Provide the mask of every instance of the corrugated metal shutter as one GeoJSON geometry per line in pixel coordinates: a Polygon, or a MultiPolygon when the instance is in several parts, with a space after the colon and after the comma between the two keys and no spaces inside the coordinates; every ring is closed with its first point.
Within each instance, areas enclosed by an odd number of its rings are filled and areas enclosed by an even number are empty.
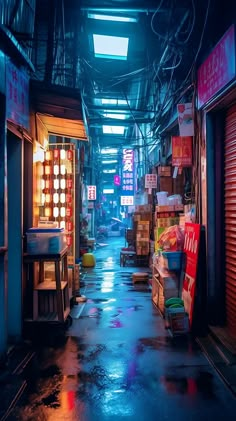
{"type": "Polygon", "coordinates": [[[232,335],[236,336],[236,106],[234,106],[228,110],[226,118],[225,139],[225,224],[226,240],[225,245],[226,267],[226,320],[228,329],[232,335]]]}

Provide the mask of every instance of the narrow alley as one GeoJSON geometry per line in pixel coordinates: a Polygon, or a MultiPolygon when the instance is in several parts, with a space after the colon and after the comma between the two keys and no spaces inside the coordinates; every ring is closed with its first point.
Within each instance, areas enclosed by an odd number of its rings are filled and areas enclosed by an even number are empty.
{"type": "Polygon", "coordinates": [[[47,338],[39,338],[37,354],[31,374],[30,388],[26,391],[14,410],[9,413],[6,419],[11,420],[58,421],[62,420],[95,421],[144,420],[148,421],[157,420],[206,420],[213,419],[235,420],[236,400],[206,358],[195,341],[189,337],[171,337],[169,332],[165,329],[163,320],[151,299],[151,287],[148,283],[132,283],[132,273],[136,271],[147,271],[148,268],[120,267],[119,260],[120,249],[123,245],[124,238],[108,238],[108,244],[96,249],[96,268],[82,269],[81,284],[81,294],[86,295],[87,301],[74,306],[71,312],[73,322],[63,343],[53,345],[47,342],[47,338]]]}

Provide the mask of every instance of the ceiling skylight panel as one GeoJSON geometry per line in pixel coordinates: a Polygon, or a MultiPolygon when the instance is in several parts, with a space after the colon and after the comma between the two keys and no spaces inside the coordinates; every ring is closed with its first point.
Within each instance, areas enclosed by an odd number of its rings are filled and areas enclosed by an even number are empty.
{"type": "Polygon", "coordinates": [[[128,22],[126,23],[133,22],[137,22],[137,19],[132,17],[116,16],[108,15],[96,14],[92,13],[88,13],[88,18],[99,20],[113,21],[124,22],[128,22]]]}
{"type": "Polygon", "coordinates": [[[123,120],[128,117],[127,115],[123,114],[104,113],[104,117],[114,119],[118,119],[123,120]]]}
{"type": "Polygon", "coordinates": [[[101,154],[114,154],[118,153],[118,149],[114,148],[104,148],[102,149],[101,150],[101,154]]]}
{"type": "Polygon", "coordinates": [[[114,126],[105,125],[101,126],[103,127],[103,133],[106,134],[118,134],[123,135],[124,133],[125,127],[123,126],[114,126]]]}
{"type": "Polygon", "coordinates": [[[123,37],[110,36],[97,34],[93,34],[94,49],[95,57],[102,58],[107,58],[123,60],[127,60],[128,46],[129,42],[129,38],[123,37]]]}

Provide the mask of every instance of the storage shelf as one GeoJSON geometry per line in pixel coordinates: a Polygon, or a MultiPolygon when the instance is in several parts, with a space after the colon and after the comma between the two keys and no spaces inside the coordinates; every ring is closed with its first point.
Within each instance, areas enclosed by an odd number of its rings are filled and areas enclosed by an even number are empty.
{"type": "MultiPolygon", "coordinates": [[[[56,281],[45,281],[43,282],[38,284],[34,289],[35,290],[42,290],[40,291],[49,290],[56,290],[56,281]]],[[[65,281],[61,281],[61,285],[60,290],[64,290],[67,285],[67,282],[65,281]]]]}

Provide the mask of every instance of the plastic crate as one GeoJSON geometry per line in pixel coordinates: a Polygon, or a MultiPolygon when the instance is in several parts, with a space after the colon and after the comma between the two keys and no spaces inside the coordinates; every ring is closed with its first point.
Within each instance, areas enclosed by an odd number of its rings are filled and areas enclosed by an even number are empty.
{"type": "Polygon", "coordinates": [[[174,252],[162,252],[163,260],[164,267],[169,270],[180,270],[182,265],[182,257],[183,253],[181,251],[178,251],[174,252]]]}
{"type": "Polygon", "coordinates": [[[64,229],[58,228],[31,228],[26,232],[27,240],[27,253],[32,255],[41,254],[57,254],[61,252],[66,246],[66,237],[64,229]]]}
{"type": "Polygon", "coordinates": [[[173,335],[178,335],[187,334],[189,331],[189,319],[188,315],[185,311],[183,306],[183,308],[165,308],[165,314],[166,324],[169,328],[171,331],[173,335]]]}

